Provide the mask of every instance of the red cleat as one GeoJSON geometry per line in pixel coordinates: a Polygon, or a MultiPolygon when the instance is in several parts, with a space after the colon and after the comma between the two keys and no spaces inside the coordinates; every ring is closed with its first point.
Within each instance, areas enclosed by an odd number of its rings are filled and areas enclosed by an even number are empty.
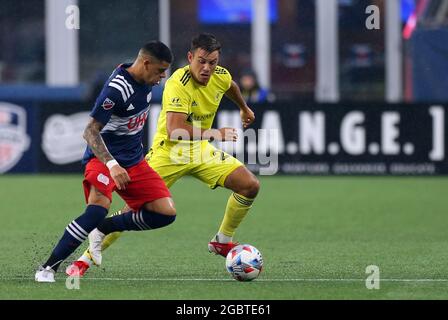
{"type": "Polygon", "coordinates": [[[76,261],[69,266],[68,266],[66,270],[66,274],[69,276],[75,276],[82,277],[89,268],[90,266],[86,262],[82,261],[76,261]]]}
{"type": "Polygon", "coordinates": [[[226,257],[229,251],[239,244],[240,243],[234,242],[224,243],[214,242],[216,241],[212,241],[208,243],[208,246],[209,252],[214,253],[221,256],[226,257]]]}

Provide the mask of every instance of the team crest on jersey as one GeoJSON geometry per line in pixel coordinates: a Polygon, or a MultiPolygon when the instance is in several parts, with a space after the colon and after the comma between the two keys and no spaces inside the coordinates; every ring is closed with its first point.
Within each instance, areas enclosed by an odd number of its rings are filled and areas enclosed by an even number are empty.
{"type": "Polygon", "coordinates": [[[16,165],[21,159],[25,151],[29,148],[30,142],[30,138],[27,134],[27,117],[25,109],[16,105],[8,103],[0,103],[0,174],[8,171],[16,165]]]}
{"type": "Polygon", "coordinates": [[[108,177],[101,173],[97,176],[97,180],[107,186],[108,185],[110,181],[108,177]]]}
{"type": "Polygon", "coordinates": [[[115,104],[111,99],[107,98],[106,98],[103,103],[102,105],[103,109],[108,110],[112,109],[115,104]]]}

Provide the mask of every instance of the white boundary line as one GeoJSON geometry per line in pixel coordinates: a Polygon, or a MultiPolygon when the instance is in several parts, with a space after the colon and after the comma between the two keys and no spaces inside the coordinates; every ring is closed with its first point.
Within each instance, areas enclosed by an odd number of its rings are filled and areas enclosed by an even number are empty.
{"type": "MultiPolygon", "coordinates": [[[[121,281],[138,282],[136,281],[149,282],[153,281],[156,282],[195,282],[217,282],[236,281],[231,278],[192,278],[119,278],[97,277],[87,277],[85,278],[81,278],[82,281],[121,281]]],[[[316,279],[308,278],[280,279],[265,279],[261,278],[256,280],[256,282],[365,282],[367,279],[353,279],[333,278],[335,279],[327,278],[314,278],[316,279]]],[[[395,279],[379,278],[380,282],[448,282],[448,279],[395,279]]],[[[28,277],[0,277],[0,281],[17,280],[34,280],[34,278],[28,277]]],[[[58,277],[61,279],[65,279],[68,277],[58,277]]]]}

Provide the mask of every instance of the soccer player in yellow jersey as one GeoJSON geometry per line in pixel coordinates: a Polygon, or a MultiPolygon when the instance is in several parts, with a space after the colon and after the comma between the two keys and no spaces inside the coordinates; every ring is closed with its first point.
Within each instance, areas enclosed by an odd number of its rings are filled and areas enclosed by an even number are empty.
{"type": "MultiPolygon", "coordinates": [[[[232,191],[227,203],[224,216],[218,232],[207,245],[210,252],[224,256],[237,244],[233,240],[235,231],[248,212],[259,190],[259,181],[240,161],[228,154],[215,148],[209,141],[237,141],[237,129],[231,128],[211,129],[212,124],[223,95],[227,96],[239,107],[243,127],[247,128],[255,119],[254,113],[247,105],[242,96],[239,88],[225,68],[218,66],[221,45],[213,35],[204,33],[193,38],[188,56],[189,65],[175,71],[165,84],[162,101],[162,108],[152,146],[146,157],[149,164],[163,179],[169,188],[180,178],[187,175],[193,176],[205,183],[211,188],[224,187],[232,191]]],[[[69,275],[82,275],[93,262],[89,251],[96,250],[91,246],[75,263],[66,270],[69,275]]],[[[102,244],[97,250],[103,250],[118,238],[119,233],[114,232],[107,235],[102,244]]]]}

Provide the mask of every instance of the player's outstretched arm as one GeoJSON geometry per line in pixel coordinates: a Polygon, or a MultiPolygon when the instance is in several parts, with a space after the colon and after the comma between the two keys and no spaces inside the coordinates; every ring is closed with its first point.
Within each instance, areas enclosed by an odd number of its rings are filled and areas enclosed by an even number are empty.
{"type": "Polygon", "coordinates": [[[246,128],[251,124],[254,122],[255,118],[254,112],[252,111],[246,103],[237,84],[232,79],[230,87],[226,92],[225,95],[231,100],[240,108],[240,112],[242,123],[244,128],[246,128]]]}
{"type": "Polygon", "coordinates": [[[97,159],[106,164],[110,171],[111,176],[115,182],[116,185],[119,190],[125,189],[130,180],[127,171],[119,165],[109,152],[100,133],[100,132],[104,126],[101,122],[98,121],[93,118],[91,118],[84,132],[83,136],[89,146],[97,158],[97,159]]]}
{"type": "Polygon", "coordinates": [[[194,126],[187,122],[187,114],[183,113],[173,112],[167,112],[167,133],[171,140],[205,140],[214,141],[214,140],[221,141],[236,141],[238,136],[235,128],[208,129],[204,129],[194,126]]]}

